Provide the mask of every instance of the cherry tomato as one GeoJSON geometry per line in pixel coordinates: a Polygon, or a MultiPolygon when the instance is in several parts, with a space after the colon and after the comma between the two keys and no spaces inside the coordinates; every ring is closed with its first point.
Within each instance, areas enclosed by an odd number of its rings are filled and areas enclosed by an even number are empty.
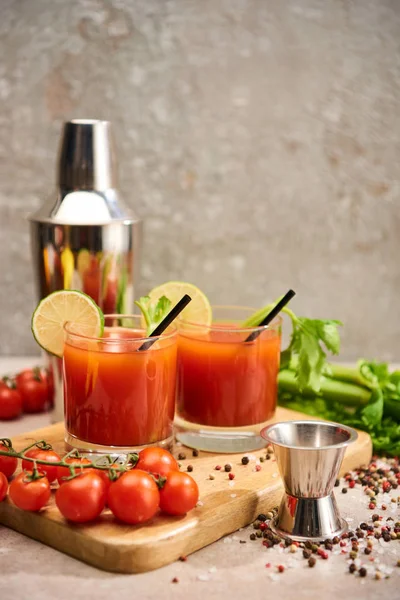
{"type": "Polygon", "coordinates": [[[111,465],[109,470],[99,469],[94,468],[94,472],[104,481],[106,488],[107,493],[111,485],[114,480],[111,480],[109,476],[109,471],[112,469],[117,469],[119,465],[112,466],[111,465]]]}
{"type": "Polygon", "coordinates": [[[78,523],[82,523],[94,520],[100,515],[105,506],[105,502],[107,493],[106,485],[101,477],[92,471],[88,472],[84,472],[78,476],[66,482],[56,491],[55,498],[56,504],[61,513],[67,520],[78,523]]]}
{"type": "Polygon", "coordinates": [[[178,471],[172,471],[167,477],[166,482],[160,491],[160,507],[163,512],[172,515],[184,515],[196,506],[199,496],[199,492],[197,484],[193,478],[186,473],[178,471]]]}
{"type": "MultiPolygon", "coordinates": [[[[18,463],[18,459],[15,457],[9,457],[0,455],[0,471],[9,479],[14,473],[17,467],[18,463]]],[[[0,443],[0,450],[5,452],[9,452],[9,448],[5,445],[0,443]]]]}
{"type": "Polygon", "coordinates": [[[3,379],[0,383],[0,420],[8,420],[17,418],[21,415],[23,403],[21,393],[15,388],[15,383],[10,380],[4,381],[3,379]]]}
{"type": "MultiPolygon", "coordinates": [[[[49,462],[49,466],[41,464],[37,464],[36,466],[39,472],[45,474],[50,484],[57,478],[58,466],[51,466],[51,463],[58,462],[62,459],[60,457],[54,450],[47,450],[41,449],[37,447],[33,447],[25,453],[25,456],[39,460],[43,460],[49,462]]],[[[32,470],[34,464],[32,461],[24,460],[22,462],[22,470],[32,470]]]]}
{"type": "Polygon", "coordinates": [[[159,501],[160,497],[157,485],[151,475],[144,471],[136,469],[124,473],[117,481],[112,483],[109,489],[107,499],[107,504],[115,516],[120,520],[126,523],[133,524],[141,523],[150,520],[157,512],[159,508],[159,501]]]}
{"type": "Polygon", "coordinates": [[[170,452],[159,447],[149,447],[140,451],[139,455],[139,459],[135,467],[148,472],[165,476],[172,471],[178,471],[179,467],[177,462],[170,452]]]}
{"type": "Polygon", "coordinates": [[[16,376],[16,380],[17,388],[22,397],[23,409],[25,413],[36,413],[44,411],[48,405],[49,391],[47,374],[44,369],[36,367],[32,369],[25,369],[16,376]]]}
{"type": "Polygon", "coordinates": [[[46,477],[41,477],[30,482],[28,478],[32,475],[31,471],[20,473],[11,483],[9,487],[9,495],[14,504],[21,509],[29,511],[38,511],[46,505],[51,495],[50,485],[46,477]]]}
{"type": "MultiPolygon", "coordinates": [[[[64,461],[74,466],[76,474],[81,471],[85,472],[92,470],[87,468],[85,469],[79,469],[80,464],[90,464],[91,461],[84,457],[79,458],[75,457],[70,457],[64,461]]],[[[60,486],[66,483],[66,478],[70,477],[71,473],[68,467],[64,467],[58,466],[57,469],[57,479],[60,486]]]]}
{"type": "Polygon", "coordinates": [[[0,472],[0,501],[1,501],[6,497],[8,489],[8,481],[4,473],[0,472]]]}

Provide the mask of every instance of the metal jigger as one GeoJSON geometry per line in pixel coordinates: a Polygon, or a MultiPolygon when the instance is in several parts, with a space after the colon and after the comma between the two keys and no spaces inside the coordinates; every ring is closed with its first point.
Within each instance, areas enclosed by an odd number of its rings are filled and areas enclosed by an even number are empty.
{"type": "Polygon", "coordinates": [[[313,540],[318,541],[338,535],[347,530],[347,524],[340,516],[333,491],[334,483],[337,478],[346,447],[357,439],[357,432],[350,428],[336,423],[321,421],[289,421],[269,425],[261,431],[262,437],[272,445],[285,489],[277,517],[271,525],[271,529],[283,537],[288,537],[298,541],[313,540]]]}

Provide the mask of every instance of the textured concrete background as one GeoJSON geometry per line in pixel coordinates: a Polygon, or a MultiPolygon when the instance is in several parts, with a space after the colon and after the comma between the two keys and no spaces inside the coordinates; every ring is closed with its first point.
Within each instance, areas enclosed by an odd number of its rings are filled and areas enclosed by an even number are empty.
{"type": "Polygon", "coordinates": [[[95,0],[0,0],[0,242],[1,354],[30,354],[36,351],[28,326],[34,302],[26,215],[38,207],[52,189],[58,133],[64,118],[104,118],[114,122],[119,152],[122,189],[127,200],[146,223],[143,272],[144,289],[171,278],[190,280],[202,287],[214,303],[242,303],[257,306],[283,293],[291,285],[299,294],[292,307],[300,314],[343,319],[343,358],[352,359],[361,355],[386,359],[399,359],[400,311],[399,227],[400,87],[400,1],[394,0],[95,0]]]}

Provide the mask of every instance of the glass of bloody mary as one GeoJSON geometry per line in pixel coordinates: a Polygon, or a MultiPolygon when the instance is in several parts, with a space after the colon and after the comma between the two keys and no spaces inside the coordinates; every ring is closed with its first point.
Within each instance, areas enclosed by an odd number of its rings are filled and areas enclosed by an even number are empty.
{"type": "Polygon", "coordinates": [[[74,331],[72,324],[68,323],[64,326],[65,338],[63,361],[64,383],[64,407],[67,445],[82,451],[106,453],[127,452],[150,445],[170,446],[172,442],[175,401],[177,338],[177,328],[172,324],[161,336],[147,338],[141,324],[141,316],[106,315],[103,338],[86,337],[74,331]]]}
{"type": "Polygon", "coordinates": [[[241,328],[241,324],[253,313],[253,309],[241,307],[213,307],[213,324],[207,326],[181,319],[179,327],[178,347],[176,430],[177,439],[186,445],[203,450],[219,452],[246,452],[266,446],[259,433],[263,424],[273,417],[277,400],[277,379],[279,368],[281,340],[281,318],[277,317],[272,323],[264,327],[241,328]],[[255,340],[246,341],[249,336],[256,333],[255,340]]]}

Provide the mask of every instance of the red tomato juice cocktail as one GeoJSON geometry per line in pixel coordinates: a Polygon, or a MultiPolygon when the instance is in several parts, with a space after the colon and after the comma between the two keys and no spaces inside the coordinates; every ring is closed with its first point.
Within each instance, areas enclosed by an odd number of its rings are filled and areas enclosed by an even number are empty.
{"type": "Polygon", "coordinates": [[[139,350],[148,340],[140,328],[140,317],[105,316],[104,336],[100,339],[90,338],[74,333],[67,323],[65,327],[64,364],[64,398],[67,441],[72,447],[102,449],[111,448],[135,448],[153,444],[163,445],[171,443],[175,403],[177,336],[176,328],[172,326],[163,334],[148,348],[139,350]]]}
{"type": "Polygon", "coordinates": [[[180,326],[178,340],[178,384],[177,413],[179,418],[203,426],[232,428],[254,425],[265,422],[272,417],[275,411],[277,398],[277,380],[280,358],[281,334],[281,319],[277,318],[267,327],[244,329],[240,328],[240,322],[246,318],[246,309],[220,308],[213,309],[214,321],[210,327],[184,321],[180,326]],[[259,332],[258,337],[249,343],[244,340],[253,332],[259,332]],[[232,320],[231,314],[237,318],[232,320]]]}

